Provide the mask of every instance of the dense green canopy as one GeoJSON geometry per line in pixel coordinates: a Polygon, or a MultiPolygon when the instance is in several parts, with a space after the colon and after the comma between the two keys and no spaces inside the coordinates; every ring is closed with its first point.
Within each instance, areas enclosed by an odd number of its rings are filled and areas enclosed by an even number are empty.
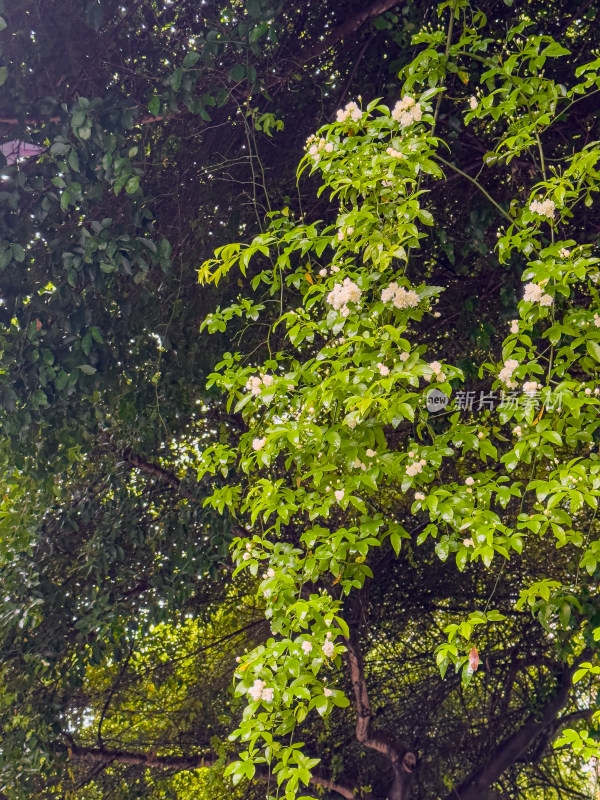
{"type": "MultiPolygon", "coordinates": [[[[234,693],[236,661],[272,636],[259,574],[235,569],[232,539],[262,535],[261,522],[239,507],[252,482],[227,454],[250,437],[259,414],[250,420],[208,378],[226,351],[237,353],[249,376],[287,347],[282,325],[264,336],[278,315],[304,302],[298,276],[315,284],[328,254],[293,254],[293,276],[274,301],[259,295],[261,317],[231,311],[232,320],[200,327],[217,310],[245,298],[249,310],[250,282],[265,268],[259,256],[244,275],[231,270],[218,284],[198,282],[198,270],[218,247],[266,232],[270,224],[336,224],[339,200],[320,190],[321,176],[296,172],[307,138],[360,96],[364,105],[379,97],[391,107],[404,94],[397,74],[418,55],[444,93],[434,97],[435,135],[446,143],[444,181],[431,172],[418,180],[435,225],[417,247],[411,243],[408,278],[446,288],[418,341],[463,371],[452,386],[480,395],[493,385],[490,375],[477,371],[483,362],[499,362],[507,325],[516,315],[526,260],[521,251],[502,261],[496,248],[498,230],[548,169],[600,139],[596,88],[590,87],[543,132],[543,160],[536,146],[524,148],[507,164],[484,159],[505,133],[504,119],[464,119],[464,109],[483,86],[484,53],[502,52],[507,30],[529,22],[522,36],[552,36],[571,52],[538,64],[529,61],[523,81],[543,69],[547,78],[565,87],[575,83],[575,68],[592,60],[600,43],[600,3],[448,3],[438,16],[437,4],[423,0],[326,0],[319,2],[22,0],[0,7],[0,130],[3,142],[29,142],[44,148],[43,154],[3,165],[0,185],[0,454],[3,486],[0,518],[0,790],[7,799],[257,798],[278,793],[265,765],[233,788],[224,766],[234,759],[240,743],[227,738],[240,723],[246,700],[234,693]],[[478,25],[487,17],[480,60],[447,59],[463,25],[478,25]],[[422,26],[430,33],[439,27],[442,44],[411,41],[422,26]],[[202,467],[204,451],[214,454],[211,470],[202,467]]],[[[600,737],[591,719],[597,699],[592,674],[570,687],[574,671],[583,659],[595,664],[594,631],[600,624],[596,563],[580,566],[581,551],[542,538],[527,543],[519,559],[473,560],[462,573],[432,539],[416,542],[427,522],[411,491],[387,483],[369,507],[390,514],[411,534],[401,547],[387,539],[363,561],[373,573],[357,590],[342,597],[337,576],[319,577],[311,589],[337,594],[350,627],[347,651],[329,677],[353,702],[339,702],[328,717],[311,713],[298,728],[305,755],[320,760],[306,793],[405,800],[473,795],[483,800],[589,797],[594,785],[589,756],[552,743],[566,723],[600,737]],[[441,677],[435,655],[448,626],[478,609],[496,608],[504,619],[476,630],[481,667],[467,683],[451,669],[441,677]],[[555,604],[514,609],[526,584],[548,578],[571,587],[555,604]],[[371,726],[396,744],[393,757],[365,731],[371,726]],[[411,777],[403,794],[394,795],[399,769],[411,777]],[[369,691],[362,705],[356,693],[357,673],[369,691]]],[[[600,235],[595,213],[597,173],[589,166],[587,199],[571,208],[568,237],[591,246],[592,257],[600,235]]],[[[402,424],[385,429],[389,449],[403,449],[409,438],[427,439],[432,428],[402,424]]],[[[485,408],[462,416],[487,426],[489,442],[502,450],[507,434],[485,408]]],[[[463,479],[478,469],[476,448],[464,452],[439,480],[463,479]]],[[[572,432],[559,455],[565,464],[597,440],[597,433],[572,432]]],[[[579,508],[573,527],[586,532],[586,547],[599,536],[593,502],[579,508]]],[[[303,479],[284,456],[269,464],[269,477],[299,488],[303,479]]],[[[299,513],[283,525],[279,542],[298,547],[307,522],[299,513]]],[[[351,526],[353,509],[331,511],[333,526],[351,526]]],[[[506,514],[537,511],[512,497],[506,514]]],[[[310,340],[299,349],[301,362],[315,355],[310,340]]],[[[516,464],[518,477],[528,480],[531,463],[516,464]]]]}

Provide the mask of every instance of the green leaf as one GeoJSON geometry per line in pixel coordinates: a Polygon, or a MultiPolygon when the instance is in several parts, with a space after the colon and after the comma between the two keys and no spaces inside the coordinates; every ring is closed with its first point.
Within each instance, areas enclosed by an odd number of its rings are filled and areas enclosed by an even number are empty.
{"type": "Polygon", "coordinates": [[[0,69],[0,86],[1,86],[6,82],[8,75],[8,70],[6,66],[1,66],[0,69]]]}
{"type": "Polygon", "coordinates": [[[600,347],[597,342],[590,340],[586,341],[586,347],[587,351],[596,361],[600,363],[600,347]]]}
{"type": "Polygon", "coordinates": [[[69,165],[74,171],[78,172],[80,171],[79,160],[77,152],[73,149],[71,149],[68,157],[68,161],[69,165]]]}
{"type": "Polygon", "coordinates": [[[138,189],[140,180],[138,175],[129,178],[125,186],[126,192],[129,194],[134,194],[138,189]]]}
{"type": "Polygon", "coordinates": [[[18,243],[14,243],[11,247],[13,255],[15,261],[22,263],[25,258],[25,251],[23,247],[18,243]]]}
{"type": "Polygon", "coordinates": [[[82,365],[78,365],[78,367],[83,373],[87,375],[91,375],[97,372],[96,368],[90,365],[86,364],[80,364],[82,365]]]}
{"type": "Polygon", "coordinates": [[[158,116],[160,111],[161,105],[161,101],[159,97],[155,95],[151,99],[148,104],[148,112],[154,116],[158,116]]]}
{"type": "Polygon", "coordinates": [[[230,79],[234,82],[239,82],[243,80],[246,74],[246,70],[245,66],[241,65],[236,65],[231,69],[229,73],[230,79]]]}
{"type": "Polygon", "coordinates": [[[50,153],[57,155],[63,155],[70,150],[70,145],[60,142],[55,142],[50,148],[50,153]]]}
{"type": "Polygon", "coordinates": [[[183,62],[183,68],[191,68],[196,64],[200,57],[200,53],[194,51],[190,51],[185,55],[183,62]]]}
{"type": "Polygon", "coordinates": [[[176,92],[180,89],[183,76],[183,68],[178,68],[174,70],[171,76],[170,81],[171,88],[176,92]]]}

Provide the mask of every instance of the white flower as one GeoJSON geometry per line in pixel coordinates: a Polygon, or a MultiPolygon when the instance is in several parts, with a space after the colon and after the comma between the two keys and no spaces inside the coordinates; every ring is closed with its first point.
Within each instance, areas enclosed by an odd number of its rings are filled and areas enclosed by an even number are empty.
{"type": "Polygon", "coordinates": [[[594,316],[594,324],[596,327],[600,327],[600,315],[597,313],[595,313],[594,316]]]}
{"type": "Polygon", "coordinates": [[[398,121],[402,127],[407,126],[414,122],[419,122],[422,118],[422,108],[415,100],[415,99],[409,96],[405,96],[403,99],[397,102],[392,111],[392,118],[396,121],[398,121]]]}
{"type": "Polygon", "coordinates": [[[305,654],[309,654],[312,651],[313,647],[312,642],[304,640],[306,641],[303,641],[301,647],[305,654]]]}
{"type": "Polygon", "coordinates": [[[264,438],[257,438],[253,439],[252,444],[253,450],[257,451],[261,450],[264,446],[266,442],[266,437],[262,437],[264,438]]]}
{"type": "Polygon", "coordinates": [[[339,241],[342,241],[344,239],[345,235],[344,231],[343,229],[339,229],[337,233],[337,237],[339,241]]]}
{"type": "Polygon", "coordinates": [[[324,654],[327,658],[332,658],[335,651],[335,647],[333,642],[329,639],[322,645],[322,650],[324,654]]]}
{"type": "Polygon", "coordinates": [[[528,381],[523,384],[523,391],[527,396],[531,397],[535,396],[535,393],[542,387],[539,383],[535,381],[528,381]]]}
{"type": "Polygon", "coordinates": [[[247,380],[246,384],[246,388],[254,395],[260,394],[262,382],[260,376],[252,376],[247,380]]]}
{"type": "Polygon", "coordinates": [[[426,499],[426,495],[421,492],[416,492],[414,496],[416,501],[422,501],[426,499]]]}
{"type": "Polygon", "coordinates": [[[484,439],[485,437],[485,433],[481,431],[479,431],[477,435],[479,439],[484,439]]]}
{"type": "Polygon", "coordinates": [[[474,110],[478,107],[478,103],[477,98],[473,95],[472,95],[469,100],[469,104],[471,109],[474,110]]]}
{"type": "Polygon", "coordinates": [[[312,157],[313,156],[317,155],[318,151],[318,149],[317,145],[313,144],[309,149],[309,153],[312,157]]]}
{"type": "Polygon", "coordinates": [[[388,376],[390,372],[389,368],[381,362],[377,364],[377,367],[381,375],[384,377],[388,376]]]}
{"type": "Polygon", "coordinates": [[[263,376],[262,377],[262,381],[264,385],[264,386],[268,387],[272,385],[274,381],[274,380],[273,376],[269,375],[265,375],[263,376]]]}
{"type": "Polygon", "coordinates": [[[357,424],[356,420],[352,418],[349,419],[344,422],[346,423],[351,430],[355,429],[357,424]]]}
{"type": "Polygon", "coordinates": [[[499,380],[509,385],[511,381],[512,375],[515,370],[519,365],[519,362],[513,359],[510,359],[505,362],[503,369],[499,372],[499,380]]]}
{"type": "Polygon", "coordinates": [[[442,366],[440,362],[435,361],[431,363],[430,362],[429,366],[432,371],[437,375],[439,375],[442,369],[442,366]]]}
{"type": "Polygon", "coordinates": [[[524,291],[524,295],[523,299],[528,302],[540,302],[541,299],[544,293],[542,288],[540,285],[533,283],[529,283],[525,285],[524,291]]]}
{"type": "Polygon", "coordinates": [[[543,306],[550,306],[553,304],[553,300],[552,296],[546,293],[541,296],[540,301],[540,305],[543,306]]]}
{"type": "Polygon", "coordinates": [[[514,436],[520,437],[522,434],[522,427],[517,425],[513,430],[512,432],[514,436]]]}
{"type": "Polygon", "coordinates": [[[274,697],[274,689],[270,687],[269,687],[262,689],[261,699],[267,702],[272,702],[274,697]]]}
{"type": "Polygon", "coordinates": [[[519,331],[519,324],[518,320],[515,319],[510,322],[510,332],[513,334],[517,334],[519,331]]]}
{"type": "Polygon", "coordinates": [[[407,465],[405,470],[407,475],[411,476],[415,476],[417,474],[421,473],[423,468],[420,462],[407,465]]]}
{"type": "Polygon", "coordinates": [[[352,302],[356,304],[361,300],[362,293],[358,286],[347,277],[342,284],[335,284],[332,290],[326,297],[326,302],[332,306],[336,311],[340,311],[343,316],[347,316],[350,312],[346,303],[352,302]]]}
{"type": "Polygon", "coordinates": [[[253,686],[248,689],[248,693],[252,699],[252,700],[257,701],[261,699],[263,691],[265,687],[265,682],[259,679],[254,681],[253,686]]]}
{"type": "Polygon", "coordinates": [[[530,212],[546,217],[553,220],[555,212],[555,204],[551,199],[547,199],[543,201],[534,200],[530,203],[529,208],[530,212]]]}
{"type": "Polygon", "coordinates": [[[325,145],[325,148],[324,148],[326,152],[330,153],[333,151],[334,147],[333,143],[329,142],[325,145]]]}
{"type": "MultiPolygon", "coordinates": [[[[385,152],[393,158],[400,160],[404,158],[403,152],[399,151],[392,147],[388,147],[385,152]]],[[[382,181],[382,182],[385,186],[386,181],[382,181]]]]}
{"type": "Polygon", "coordinates": [[[334,493],[335,498],[338,503],[344,498],[344,489],[339,489],[341,490],[336,490],[334,493]]]}
{"type": "Polygon", "coordinates": [[[571,251],[566,248],[561,248],[559,252],[560,257],[564,259],[566,259],[570,256],[570,252],[571,251]]]}
{"type": "Polygon", "coordinates": [[[405,351],[401,353],[399,357],[401,362],[406,362],[410,356],[411,355],[407,352],[405,351]]]}
{"type": "Polygon", "coordinates": [[[589,395],[588,396],[592,394],[592,392],[591,388],[587,387],[585,390],[585,395],[589,395]]]}
{"type": "Polygon", "coordinates": [[[375,451],[371,449],[367,449],[366,452],[367,457],[372,458],[376,457],[376,451],[375,451]]]}
{"type": "Polygon", "coordinates": [[[414,307],[418,306],[420,300],[418,294],[413,290],[408,291],[394,282],[389,285],[386,289],[382,290],[381,296],[382,302],[386,303],[391,300],[394,306],[399,309],[414,307]]]}
{"type": "Polygon", "coordinates": [[[326,268],[323,268],[319,271],[319,275],[322,277],[326,277],[328,274],[328,272],[326,268]]]}
{"type": "Polygon", "coordinates": [[[272,567],[267,570],[267,577],[271,578],[275,577],[275,571],[272,567]]]}
{"type": "Polygon", "coordinates": [[[250,559],[251,558],[251,554],[248,552],[244,552],[243,556],[243,560],[246,561],[250,559]]]}
{"type": "Polygon", "coordinates": [[[329,688],[325,687],[324,686],[323,693],[325,697],[329,697],[334,693],[329,688]]]}
{"type": "Polygon", "coordinates": [[[466,478],[465,483],[468,486],[472,486],[475,482],[473,477],[470,476],[466,478]]]}
{"type": "Polygon", "coordinates": [[[355,102],[349,102],[344,109],[337,110],[337,122],[345,122],[349,118],[356,122],[362,118],[362,113],[359,108],[355,102]]]}
{"type": "Polygon", "coordinates": [[[472,538],[468,538],[463,540],[463,544],[465,547],[474,546],[474,544],[472,538]]]}

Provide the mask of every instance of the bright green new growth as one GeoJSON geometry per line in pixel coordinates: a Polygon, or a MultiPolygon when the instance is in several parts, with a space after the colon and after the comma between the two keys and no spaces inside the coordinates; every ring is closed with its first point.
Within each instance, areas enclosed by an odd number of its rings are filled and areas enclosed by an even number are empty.
{"type": "MultiPolygon", "coordinates": [[[[582,202],[589,206],[598,183],[599,144],[594,142],[550,165],[544,155],[542,133],[575,102],[600,88],[600,59],[576,69],[576,83],[566,88],[543,75],[548,60],[568,55],[568,51],[546,36],[527,37],[526,21],[509,31],[505,50],[494,51],[485,36],[486,19],[462,2],[442,3],[439,11],[449,16],[448,32],[425,30],[414,38],[423,48],[401,74],[397,107],[390,109],[375,99],[361,108],[352,103],[310,140],[299,171],[318,175],[322,191],[339,205],[336,222],[328,225],[293,219],[288,209],[270,215],[270,227],[249,245],[227,245],[200,269],[201,281],[215,281],[238,265],[245,276],[252,263],[251,289],[239,302],[208,317],[203,326],[220,331],[240,317],[252,324],[265,319],[265,347],[271,355],[262,364],[243,362],[238,354],[227,354],[211,378],[249,425],[237,451],[222,445],[203,454],[206,472],[237,462],[247,475],[247,486],[218,488],[206,503],[251,517],[252,536],[234,541],[237,568],[263,577],[259,587],[274,637],[239,661],[236,692],[249,700],[236,734],[244,751],[228,769],[236,783],[268,765],[286,798],[295,798],[317,762],[301,752],[302,721],[314,710],[323,716],[349,700],[336,688],[336,673],[351,642],[341,611],[344,597],[360,590],[370,575],[369,558],[388,538],[397,554],[405,538],[421,544],[433,536],[439,558],[460,571],[477,559],[495,570],[538,537],[554,537],[557,546],[578,548],[581,572],[595,573],[600,547],[577,522],[586,504],[596,511],[600,489],[600,462],[592,447],[600,423],[596,383],[600,361],[600,304],[597,288],[599,258],[592,257],[592,247],[568,232],[573,207],[582,202]],[[521,260],[525,295],[502,349],[502,363],[481,363],[479,373],[492,376],[494,391],[507,399],[496,418],[487,414],[483,423],[466,422],[456,403],[456,391],[464,389],[462,371],[419,343],[419,331],[437,316],[436,301],[444,286],[410,285],[404,270],[435,220],[428,210],[422,175],[444,181],[454,170],[435,128],[446,73],[466,71],[472,58],[487,66],[479,96],[456,99],[467,123],[492,131],[498,144],[483,162],[509,175],[511,161],[526,151],[535,152],[542,178],[531,183],[529,201],[503,208],[484,192],[503,219],[497,242],[500,261],[521,260]],[[424,400],[433,385],[453,398],[444,413],[429,413],[424,400]],[[300,547],[287,543],[285,527],[291,519],[303,529],[300,547]],[[466,452],[480,461],[479,469],[464,475],[459,460],[466,452]],[[400,521],[408,510],[423,522],[408,531],[400,521]],[[271,476],[274,463],[285,466],[286,478],[271,476]]],[[[576,681],[592,669],[590,644],[596,636],[578,598],[579,572],[568,586],[545,575],[523,588],[515,608],[528,607],[559,640],[563,631],[576,681]]],[[[459,624],[449,625],[436,654],[442,674],[451,663],[469,682],[474,667],[469,661],[473,627],[503,620],[490,598],[459,624]]],[[[585,732],[566,731],[562,739],[589,756],[597,750],[585,732]]]]}

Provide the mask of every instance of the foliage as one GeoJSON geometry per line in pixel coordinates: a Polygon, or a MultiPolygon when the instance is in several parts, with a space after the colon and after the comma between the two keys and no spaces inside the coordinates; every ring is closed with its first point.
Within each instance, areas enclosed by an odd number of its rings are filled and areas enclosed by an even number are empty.
{"type": "Polygon", "coordinates": [[[44,154],[2,166],[0,229],[0,449],[3,474],[0,562],[4,599],[0,637],[0,791],[10,798],[254,797],[303,795],[405,797],[575,797],[590,787],[582,768],[595,752],[597,467],[594,383],[598,358],[595,230],[597,45],[593,3],[576,14],[562,4],[441,4],[384,2],[265,3],[115,2],[92,0],[81,4],[24,2],[1,9],[0,127],[6,140],[32,142],[44,154]],[[461,391],[507,389],[514,380],[523,403],[500,411],[459,409],[461,391]],[[428,413],[424,398],[433,382],[455,398],[446,414],[428,413]],[[317,130],[300,165],[297,189],[293,177],[307,135],[317,130]],[[514,756],[499,763],[507,741],[514,756]]]}
{"type": "MultiPolygon", "coordinates": [[[[518,555],[547,535],[575,551],[574,571],[568,580],[556,580],[547,564],[522,587],[516,610],[529,605],[541,624],[556,637],[556,654],[568,670],[595,651],[600,632],[595,602],[582,603],[582,590],[596,574],[597,547],[585,505],[597,510],[600,465],[593,449],[598,426],[596,378],[600,359],[597,262],[588,243],[575,240],[568,226],[580,201],[591,206],[600,154],[596,142],[558,158],[547,169],[542,136],[579,99],[600,87],[597,59],[577,67],[576,82],[567,88],[542,74],[547,60],[570,52],[546,35],[525,35],[527,20],[512,28],[498,51],[484,35],[485,15],[471,15],[467,3],[440,4],[463,29],[454,42],[439,31],[424,31],[413,40],[427,47],[402,71],[403,95],[392,111],[375,99],[363,109],[352,103],[309,141],[300,174],[306,166],[320,174],[323,189],[340,204],[336,220],[325,226],[274,214],[268,231],[245,247],[226,245],[201,270],[201,278],[216,281],[238,263],[244,275],[253,257],[273,262],[252,276],[252,289],[267,289],[258,303],[245,300],[210,316],[206,324],[216,331],[238,314],[256,320],[268,309],[272,332],[283,325],[285,332],[262,365],[241,364],[239,353],[227,354],[213,377],[247,421],[249,431],[229,453],[249,477],[246,489],[231,496],[230,511],[249,515],[255,535],[235,542],[238,568],[265,572],[261,585],[274,637],[245,657],[238,671],[238,691],[251,699],[236,734],[244,743],[241,760],[228,767],[235,780],[254,776],[255,766],[266,760],[289,799],[295,797],[300,782],[307,786],[314,761],[303,755],[300,743],[281,741],[314,709],[324,716],[346,699],[326,684],[342,667],[342,654],[347,651],[360,719],[361,677],[352,670],[355,646],[343,617],[344,597],[360,591],[372,575],[373,549],[391,545],[397,556],[404,538],[422,546],[433,536],[437,555],[445,562],[451,556],[460,572],[480,559],[487,568],[518,555]],[[541,175],[505,209],[490,197],[508,224],[497,231],[499,264],[523,258],[525,293],[502,349],[502,364],[483,363],[479,373],[495,375],[492,390],[522,389],[494,416],[464,422],[456,405],[442,415],[429,412],[424,401],[432,380],[447,394],[463,386],[463,371],[419,341],[419,326],[432,312],[442,287],[410,282],[412,252],[436,219],[427,208],[425,182],[444,178],[443,168],[452,169],[435,134],[437,110],[449,62],[456,73],[471,56],[482,63],[481,94],[457,100],[466,110],[465,123],[492,130],[496,145],[483,159],[498,170],[535,148],[541,175]],[[401,522],[402,498],[416,489],[409,513],[420,521],[418,537],[401,522]],[[302,529],[297,542],[289,542],[288,525],[302,529]]],[[[489,600],[462,621],[445,627],[449,640],[437,648],[437,662],[443,675],[452,663],[468,683],[479,662],[471,641],[476,627],[506,619],[489,600]]],[[[407,797],[400,773],[392,785],[389,797],[407,797]]],[[[459,789],[460,797],[469,797],[478,775],[468,776],[459,789]]],[[[499,777],[491,758],[487,785],[499,777]]],[[[210,451],[202,456],[210,468],[210,451]]]]}

